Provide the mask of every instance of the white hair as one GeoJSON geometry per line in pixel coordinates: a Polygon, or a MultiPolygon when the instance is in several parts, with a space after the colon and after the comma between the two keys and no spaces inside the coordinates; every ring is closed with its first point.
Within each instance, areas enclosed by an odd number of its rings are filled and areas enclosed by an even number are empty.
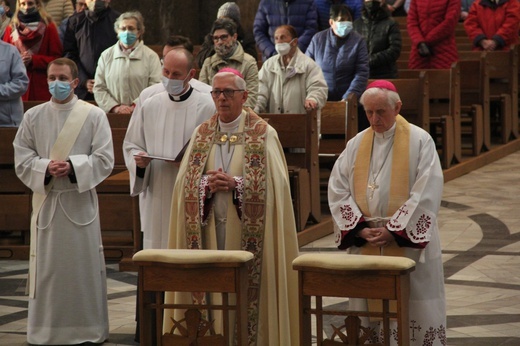
{"type": "Polygon", "coordinates": [[[368,97],[377,95],[381,93],[384,93],[388,101],[388,103],[391,108],[395,108],[396,104],[401,101],[400,97],[398,93],[387,89],[375,87],[366,90],[361,96],[359,100],[359,101],[363,106],[364,104],[364,100],[368,97]]]}

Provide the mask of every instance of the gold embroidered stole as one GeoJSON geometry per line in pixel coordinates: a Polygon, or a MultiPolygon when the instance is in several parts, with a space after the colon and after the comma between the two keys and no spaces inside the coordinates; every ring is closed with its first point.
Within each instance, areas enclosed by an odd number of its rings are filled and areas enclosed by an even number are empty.
{"type": "MultiPolygon", "coordinates": [[[[260,293],[263,245],[265,222],[267,182],[266,152],[265,143],[267,135],[267,123],[260,117],[249,110],[248,112],[242,111],[246,118],[243,134],[237,134],[237,142],[243,142],[244,148],[244,155],[243,174],[244,186],[242,202],[242,226],[241,239],[242,249],[254,253],[254,258],[252,264],[249,268],[248,317],[249,345],[256,345],[260,293]]],[[[222,135],[217,132],[218,122],[218,116],[216,113],[211,119],[200,126],[195,138],[189,157],[185,181],[185,209],[186,243],[188,249],[201,249],[203,245],[202,232],[199,208],[200,203],[199,194],[199,184],[212,147],[216,142],[221,141],[222,135]]]]}
{"type": "MultiPolygon", "coordinates": [[[[387,217],[391,216],[409,199],[409,154],[410,132],[410,124],[401,116],[397,114],[392,155],[392,170],[390,184],[390,195],[388,199],[387,217]]],[[[369,128],[366,132],[361,141],[356,158],[354,172],[354,196],[357,204],[364,216],[369,217],[371,216],[368,205],[367,196],[367,190],[374,135],[372,128],[369,128]]],[[[379,248],[366,244],[361,249],[361,254],[366,255],[405,256],[405,249],[401,248],[393,241],[388,246],[379,248]]],[[[369,311],[382,311],[382,302],[379,300],[368,300],[369,311]]],[[[396,312],[396,302],[391,300],[390,311],[396,312]]]]}

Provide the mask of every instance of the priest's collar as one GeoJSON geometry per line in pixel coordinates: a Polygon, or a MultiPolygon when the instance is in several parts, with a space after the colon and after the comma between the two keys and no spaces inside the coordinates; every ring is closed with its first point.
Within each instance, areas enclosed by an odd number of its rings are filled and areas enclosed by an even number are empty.
{"type": "Polygon", "coordinates": [[[380,138],[384,139],[387,138],[391,138],[395,133],[396,126],[396,122],[394,122],[394,123],[390,129],[382,133],[374,132],[376,138],[380,138]]]}
{"type": "Polygon", "coordinates": [[[171,101],[176,102],[181,102],[187,100],[190,96],[193,90],[193,87],[190,85],[188,90],[183,94],[179,95],[174,95],[168,94],[169,97],[171,101]]]}
{"type": "Polygon", "coordinates": [[[219,125],[220,131],[225,132],[233,132],[237,130],[239,126],[241,119],[243,115],[243,112],[241,112],[241,114],[234,120],[228,123],[225,123],[220,120],[220,117],[218,121],[219,123],[219,125]]]}

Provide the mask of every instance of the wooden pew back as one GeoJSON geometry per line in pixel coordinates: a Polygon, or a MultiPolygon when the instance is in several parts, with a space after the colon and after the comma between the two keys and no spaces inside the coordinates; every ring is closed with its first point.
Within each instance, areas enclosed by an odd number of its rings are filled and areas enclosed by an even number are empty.
{"type": "MultiPolygon", "coordinates": [[[[443,148],[442,159],[444,166],[449,167],[453,161],[457,162],[461,162],[462,158],[461,147],[461,129],[460,106],[460,66],[455,62],[450,69],[403,70],[400,71],[400,77],[405,78],[419,78],[421,71],[427,72],[429,87],[429,109],[430,121],[438,124],[445,123],[446,119],[442,117],[452,117],[453,129],[453,139],[445,138],[441,141],[451,148],[443,148]]],[[[447,133],[441,134],[444,137],[447,133]]]]}
{"type": "MultiPolygon", "coordinates": [[[[303,194],[309,193],[308,197],[305,196],[299,201],[304,210],[310,209],[310,216],[312,221],[317,222],[321,221],[321,212],[319,188],[318,140],[317,121],[317,111],[313,111],[306,114],[277,114],[267,113],[259,114],[277,131],[280,142],[284,150],[287,163],[295,179],[301,179],[296,187],[293,183],[291,187],[293,195],[299,191],[303,194]],[[302,171],[302,176],[299,176],[293,172],[302,171]],[[304,200],[310,198],[309,202],[304,200]],[[308,174],[308,178],[304,177],[308,174]]],[[[303,230],[309,215],[306,211],[302,212],[296,208],[295,213],[299,225],[298,230],[303,230]]]]}

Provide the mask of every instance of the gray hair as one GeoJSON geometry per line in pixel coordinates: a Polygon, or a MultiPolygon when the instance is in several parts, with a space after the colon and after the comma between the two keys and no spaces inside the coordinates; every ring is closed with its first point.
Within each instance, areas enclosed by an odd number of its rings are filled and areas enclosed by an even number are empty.
{"type": "Polygon", "coordinates": [[[118,17],[114,24],[114,29],[117,34],[118,34],[120,25],[123,20],[134,19],[136,22],[138,31],[139,31],[141,37],[142,37],[145,31],[144,21],[144,17],[142,15],[139,11],[130,11],[122,14],[118,17]]]}
{"type": "Polygon", "coordinates": [[[245,80],[239,76],[232,72],[218,72],[214,77],[214,78],[218,76],[218,77],[233,76],[234,78],[234,83],[236,88],[242,90],[247,90],[247,88],[245,80]]]}
{"type": "Polygon", "coordinates": [[[388,105],[392,108],[395,108],[396,104],[401,101],[400,97],[398,93],[387,89],[374,87],[366,90],[361,96],[359,100],[359,102],[363,105],[366,98],[370,96],[374,96],[380,94],[380,93],[384,93],[388,101],[388,105]]]}

